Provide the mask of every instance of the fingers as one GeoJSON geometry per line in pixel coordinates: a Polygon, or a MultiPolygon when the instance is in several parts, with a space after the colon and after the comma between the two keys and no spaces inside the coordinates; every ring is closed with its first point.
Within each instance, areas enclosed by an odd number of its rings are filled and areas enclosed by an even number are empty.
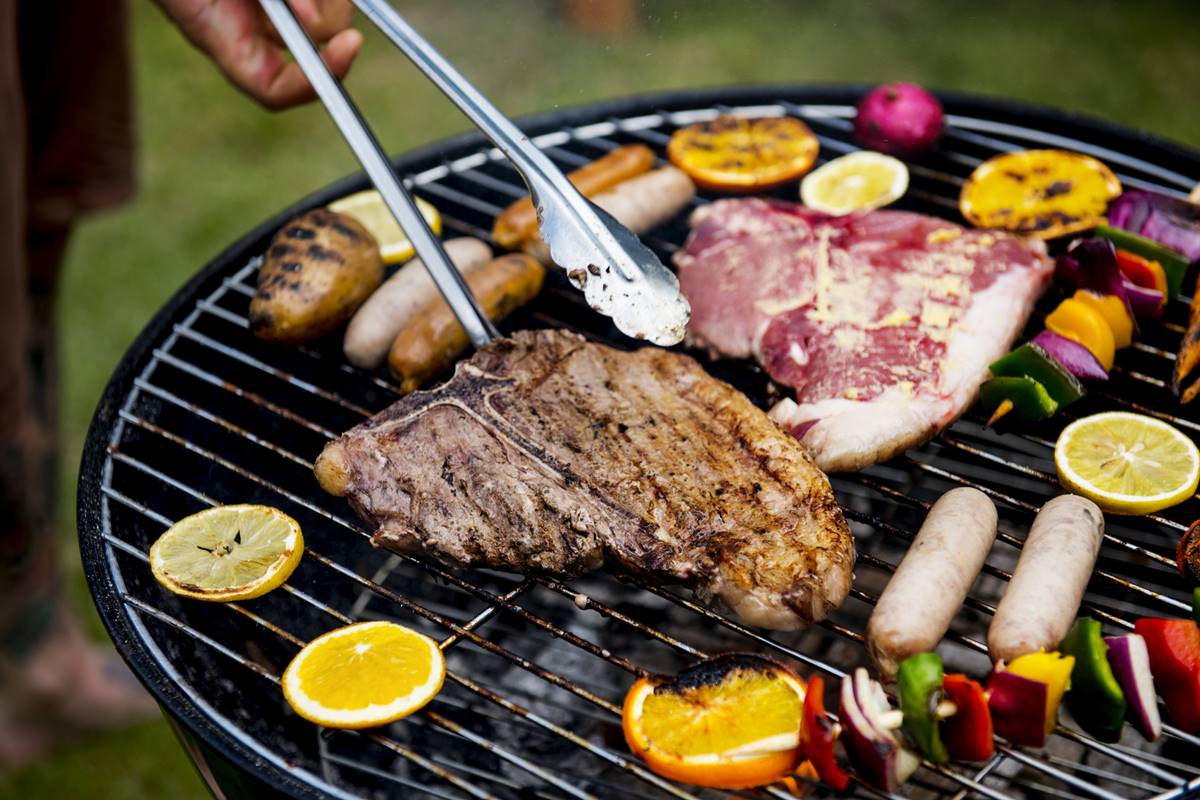
{"type": "MultiPolygon", "coordinates": [[[[284,60],[282,54],[276,51],[280,68],[271,72],[260,73],[266,80],[258,90],[247,90],[268,109],[279,110],[310,101],[315,95],[314,91],[298,65],[284,60]]],[[[345,29],[332,37],[322,52],[322,59],[336,78],[342,79],[348,72],[363,43],[362,33],[354,29],[345,29]]]]}
{"type": "MultiPolygon", "coordinates": [[[[353,6],[350,0],[291,0],[290,4],[293,11],[309,35],[317,44],[322,45],[326,43],[337,34],[350,27],[353,20],[353,6]]],[[[265,11],[259,10],[261,25],[269,39],[282,48],[284,43],[267,17],[265,11]]]]}
{"type": "Polygon", "coordinates": [[[298,18],[311,37],[319,43],[325,43],[342,31],[350,27],[353,17],[353,7],[350,0],[292,0],[291,5],[298,18]]]}
{"type": "MultiPolygon", "coordinates": [[[[212,58],[233,84],[269,109],[284,109],[312,99],[315,94],[298,66],[290,61],[256,0],[158,0],[160,4],[193,43],[212,58]]],[[[291,4],[301,23],[315,42],[325,45],[322,56],[331,71],[340,79],[346,75],[363,42],[362,34],[350,27],[353,11],[349,0],[291,0],[291,4]]]]}

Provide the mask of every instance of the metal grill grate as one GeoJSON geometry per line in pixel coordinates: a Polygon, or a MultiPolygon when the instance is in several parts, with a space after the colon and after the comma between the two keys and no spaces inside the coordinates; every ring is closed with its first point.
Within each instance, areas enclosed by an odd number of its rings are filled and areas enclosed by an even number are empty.
{"type": "MultiPolygon", "coordinates": [[[[354,178],[288,210],[233,247],[175,297],[127,354],[99,407],[85,456],[80,489],[80,526],[85,562],[97,603],[119,647],[173,715],[207,748],[293,795],[542,798],[731,796],[664,781],[628,755],[620,734],[620,700],[636,673],[677,669],[705,654],[747,648],[790,659],[836,679],[864,661],[861,633],[871,606],[934,498],[953,485],[973,485],[995,499],[1001,511],[1001,537],[942,648],[949,667],[980,676],[989,669],[982,638],[1036,508],[1057,492],[1051,453],[1058,428],[1080,415],[1115,407],[1153,413],[1200,439],[1198,422],[1177,416],[1166,385],[1186,306],[1180,302],[1121,356],[1110,383],[1041,427],[997,435],[970,414],[928,445],[891,462],[833,481],[858,541],[859,565],[851,599],[827,621],[805,633],[777,635],[749,629],[676,593],[630,576],[601,573],[569,581],[462,570],[371,549],[367,530],[343,502],[320,492],[310,466],[325,441],[391,403],[398,395],[387,378],[347,366],[335,341],[297,350],[271,348],[248,334],[246,312],[260,253],[283,218],[362,186],[354,178]],[[395,619],[435,636],[448,656],[447,688],[425,711],[383,730],[360,733],[322,731],[290,714],[276,685],[283,667],[304,642],[336,625],[371,618],[395,619]],[[181,601],[156,586],[146,565],[148,546],[171,522],[211,504],[260,501],[281,507],[301,522],[310,549],[284,589],[249,603],[218,606],[181,601]]],[[[1045,752],[1002,746],[986,765],[924,766],[902,790],[909,796],[1181,797],[1199,789],[1200,739],[1171,727],[1156,745],[1144,745],[1128,727],[1120,744],[1097,743],[1064,720],[1045,752]]],[[[1063,115],[952,97],[944,146],[930,161],[910,165],[913,186],[900,207],[954,217],[958,189],[969,170],[994,152],[1032,146],[1062,146],[1099,156],[1113,167],[1125,184],[1181,193],[1200,172],[1200,158],[1172,146],[1063,115]]],[[[673,128],[723,112],[801,116],[821,138],[823,159],[851,151],[849,90],[777,89],[696,93],[609,104],[534,121],[535,142],[568,169],[623,143],[642,140],[661,152],[673,128]]],[[[1178,532],[1200,509],[1195,499],[1162,515],[1141,519],[1112,518],[1084,606],[1112,629],[1129,629],[1138,615],[1186,616],[1189,607],[1171,555],[1178,532]]],[[[398,161],[414,190],[439,207],[449,233],[487,237],[493,215],[524,191],[506,162],[471,136],[398,161]]],[[[629,345],[555,273],[540,298],[505,327],[564,326],[620,346],[629,345]]],[[[766,406],[767,380],[745,363],[705,362],[709,369],[766,406]]],[[[684,215],[647,238],[665,258],[685,234],[684,215]]],[[[792,797],[783,786],[732,795],[792,797]]],[[[880,794],[856,784],[859,796],[880,794]]]]}

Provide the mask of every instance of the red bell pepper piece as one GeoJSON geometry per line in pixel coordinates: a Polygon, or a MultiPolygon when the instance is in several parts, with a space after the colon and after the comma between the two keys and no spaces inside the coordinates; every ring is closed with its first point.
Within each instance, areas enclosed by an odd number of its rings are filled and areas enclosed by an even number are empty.
{"type": "Polygon", "coordinates": [[[955,714],[942,721],[942,739],[953,759],[968,761],[984,761],[990,758],[994,753],[993,726],[987,698],[982,685],[962,674],[946,674],[943,680],[943,690],[947,698],[958,708],[955,714]]]}
{"type": "Polygon", "coordinates": [[[1130,252],[1118,249],[1115,253],[1119,269],[1122,274],[1136,285],[1148,289],[1158,290],[1162,295],[1164,304],[1168,297],[1168,282],[1163,267],[1156,261],[1152,261],[1130,252]]]}
{"type": "Polygon", "coordinates": [[[1200,731],[1200,628],[1193,620],[1179,619],[1145,618],[1135,622],[1135,632],[1145,638],[1155,685],[1164,702],[1167,711],[1178,725],[1189,732],[1200,731]]]}
{"type": "Polygon", "coordinates": [[[834,724],[825,710],[823,700],[823,679],[817,675],[809,678],[803,709],[802,739],[805,758],[810,762],[823,782],[837,791],[844,791],[850,783],[850,775],[837,764],[834,754],[833,746],[835,741],[834,724]]]}

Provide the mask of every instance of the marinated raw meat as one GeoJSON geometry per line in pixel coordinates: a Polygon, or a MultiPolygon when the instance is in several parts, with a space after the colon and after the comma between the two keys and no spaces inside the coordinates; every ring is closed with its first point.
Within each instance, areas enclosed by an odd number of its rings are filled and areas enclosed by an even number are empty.
{"type": "Polygon", "coordinates": [[[755,357],[776,382],[793,388],[796,396],[777,403],[770,416],[800,439],[823,470],[855,470],[889,458],[930,438],[960,415],[973,401],[990,363],[1008,350],[1050,277],[1052,267],[1042,242],[991,231],[970,230],[940,219],[909,212],[878,211],[833,217],[790,203],[756,198],[718,201],[695,211],[687,246],[676,255],[681,287],[692,305],[691,340],[729,357],[755,357]]]}

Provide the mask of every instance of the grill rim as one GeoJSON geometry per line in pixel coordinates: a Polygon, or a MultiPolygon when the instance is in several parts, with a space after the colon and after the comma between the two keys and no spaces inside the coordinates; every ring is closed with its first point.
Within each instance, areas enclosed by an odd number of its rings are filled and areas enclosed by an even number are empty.
{"type": "MultiPolygon", "coordinates": [[[[119,653],[173,721],[234,766],[293,798],[325,797],[318,784],[332,788],[317,775],[314,783],[265,759],[208,716],[202,707],[176,685],[142,641],[125,607],[108,562],[104,539],[103,487],[115,427],[120,424],[119,413],[155,349],[181,315],[209,287],[259,254],[281,225],[294,216],[369,186],[362,171],[347,175],[315,191],[260,223],[218,254],[172,294],[125,351],[101,395],[88,430],[81,458],[76,503],[76,525],[84,571],[96,610],[119,653]]],[[[524,116],[515,122],[532,136],[616,118],[707,107],[787,103],[798,105],[853,105],[870,86],[856,83],[805,84],[775,83],[674,90],[634,95],[524,116]]],[[[1160,161],[1166,156],[1178,170],[1200,176],[1200,152],[1162,136],[1085,114],[1002,97],[952,91],[934,91],[951,115],[977,115],[1000,122],[1009,121],[1040,132],[1080,138],[1105,147],[1105,139],[1118,139],[1121,154],[1141,158],[1152,154],[1160,161]]],[[[443,138],[391,159],[394,170],[407,177],[471,152],[491,150],[492,144],[476,131],[443,138]]]]}

